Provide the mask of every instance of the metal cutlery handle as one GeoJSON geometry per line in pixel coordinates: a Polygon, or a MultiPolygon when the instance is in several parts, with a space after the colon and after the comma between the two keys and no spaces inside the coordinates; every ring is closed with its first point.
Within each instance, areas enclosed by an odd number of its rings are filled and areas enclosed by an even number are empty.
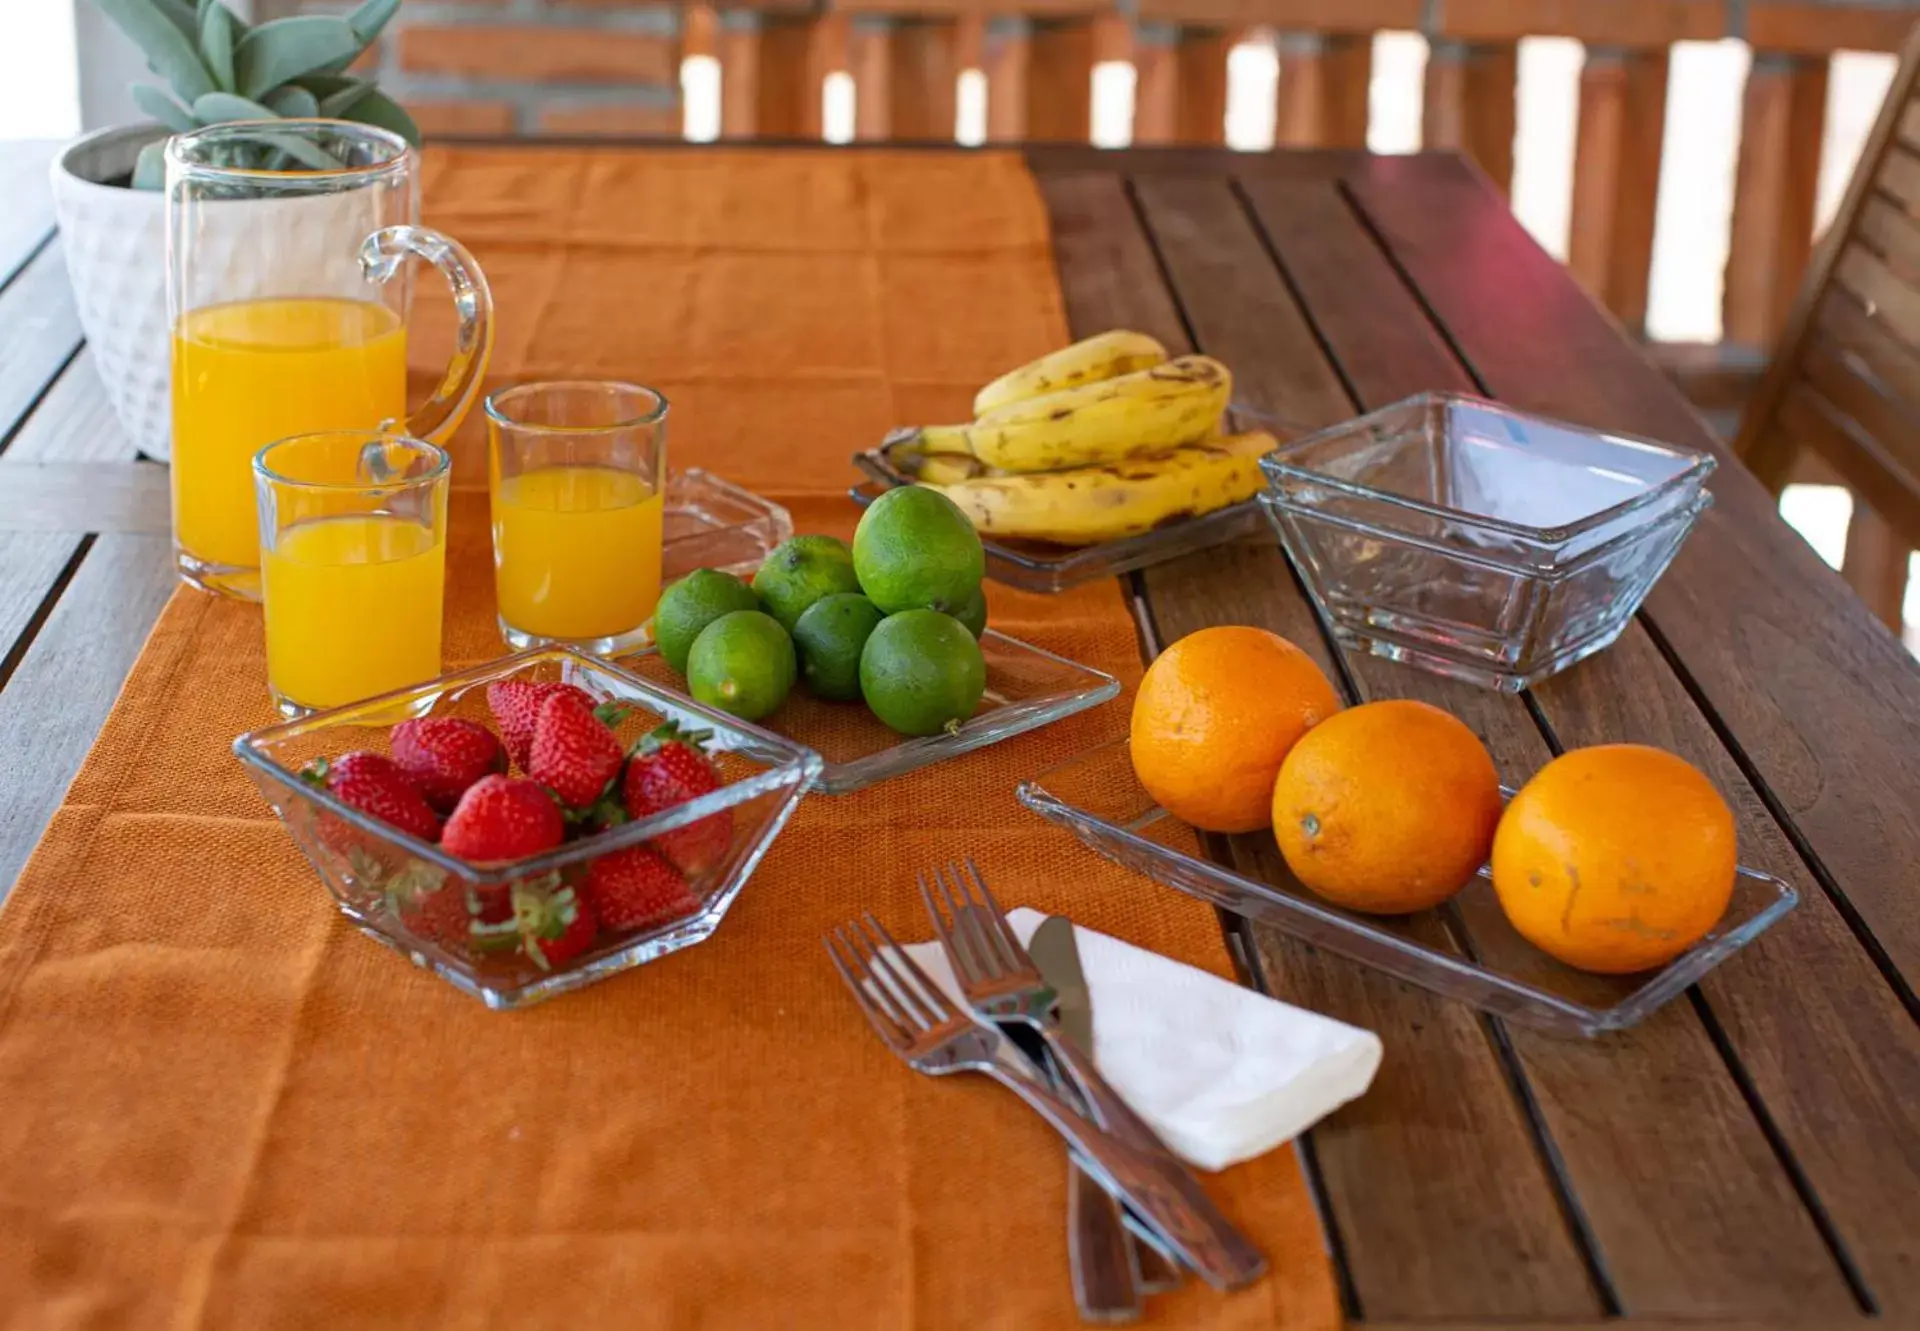
{"type": "Polygon", "coordinates": [[[1167,1182],[1185,1196],[1195,1213],[1204,1220],[1225,1263],[1218,1273],[1225,1281],[1215,1279],[1215,1274],[1195,1266],[1208,1281],[1229,1288],[1253,1280],[1265,1269],[1265,1257],[1216,1208],[1198,1182],[1146,1122],[1125,1103],[1100,1074],[1089,1056],[1050,1026],[1041,1025],[1041,1033],[1058,1064],[1065,1069],[1079,1089],[1092,1117],[1111,1135],[1159,1162],[1167,1182]]]}
{"type": "Polygon", "coordinates": [[[1023,1098],[1078,1150],[1089,1170],[1111,1192],[1120,1197],[1155,1228],[1184,1263],[1217,1288],[1234,1289],[1251,1282],[1265,1271],[1265,1259],[1222,1215],[1192,1177],[1166,1150],[1148,1150],[1110,1135],[1079,1114],[1071,1104],[1037,1079],[1020,1076],[990,1063],[983,1069],[1023,1098]]]}
{"type": "Polygon", "coordinates": [[[1124,1223],[1121,1205],[1073,1158],[1068,1166],[1068,1240],[1076,1306],[1083,1322],[1113,1325],[1136,1322],[1145,1308],[1132,1254],[1134,1242],[1124,1223]]]}

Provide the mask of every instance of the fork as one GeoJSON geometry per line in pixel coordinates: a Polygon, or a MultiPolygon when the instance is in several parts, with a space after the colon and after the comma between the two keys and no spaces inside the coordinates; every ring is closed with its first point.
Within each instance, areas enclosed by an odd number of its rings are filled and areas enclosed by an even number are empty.
{"type": "Polygon", "coordinates": [[[1184,1169],[1161,1149],[1151,1150],[1109,1134],[1056,1092],[997,1027],[981,1024],[947,997],[869,912],[862,919],[832,930],[825,941],[829,955],[876,1035],[914,1070],[936,1076],[968,1071],[984,1073],[1016,1093],[1080,1154],[1084,1166],[1108,1191],[1123,1199],[1208,1281],[1227,1289],[1251,1280],[1264,1268],[1264,1262],[1219,1214],[1184,1169]]]}
{"type": "Polygon", "coordinates": [[[1156,1197],[1177,1196],[1181,1202],[1175,1222],[1147,1205],[1135,1205],[1186,1264],[1217,1288],[1233,1289],[1251,1282],[1266,1269],[1265,1257],[1218,1210],[1182,1162],[1101,1077],[1090,1056],[1076,1048],[1058,1029],[1056,996],[1009,925],[974,863],[968,860],[965,881],[957,864],[933,872],[938,904],[924,874],[918,879],[923,901],[973,1015],[988,1022],[1021,1022],[1036,1031],[1079,1089],[1096,1124],[1128,1146],[1152,1172],[1156,1197]]]}

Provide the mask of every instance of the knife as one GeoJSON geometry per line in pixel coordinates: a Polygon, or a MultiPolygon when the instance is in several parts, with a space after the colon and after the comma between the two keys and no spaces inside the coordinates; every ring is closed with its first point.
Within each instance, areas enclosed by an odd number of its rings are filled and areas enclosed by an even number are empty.
{"type": "MultiPolygon", "coordinates": [[[[1069,1240],[1077,1303],[1084,1320],[1122,1321],[1136,1318],[1142,1310],[1141,1295],[1174,1288],[1182,1281],[1175,1264],[1129,1222],[1124,1209],[1092,1176],[1069,1162],[1069,1240]]],[[[1046,982],[1055,990],[1061,1034],[1090,1057],[1093,1047],[1092,1006],[1070,919],[1055,916],[1043,921],[1029,942],[1029,951],[1046,982]]],[[[1072,1082],[1062,1069],[1054,1068],[1055,1080],[1071,1088],[1072,1082]]]]}

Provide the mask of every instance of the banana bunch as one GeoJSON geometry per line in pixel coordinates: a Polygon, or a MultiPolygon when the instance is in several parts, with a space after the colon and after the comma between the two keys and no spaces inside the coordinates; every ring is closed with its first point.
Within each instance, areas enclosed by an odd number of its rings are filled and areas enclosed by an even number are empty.
{"type": "Polygon", "coordinates": [[[897,456],[913,452],[971,458],[1006,471],[1046,471],[1118,461],[1139,453],[1163,451],[1199,440],[1214,432],[1231,394],[1231,376],[1224,365],[1204,356],[1185,356],[1147,368],[1003,404],[966,425],[921,427],[888,437],[897,456]]]}
{"type": "Polygon", "coordinates": [[[1259,432],[1220,438],[1218,425],[1231,397],[1232,375],[1222,363],[1198,354],[1169,359],[1160,343],[1143,334],[1117,329],[1071,345],[1003,375],[979,391],[974,402],[976,419],[965,425],[918,427],[889,434],[881,450],[893,468],[955,501],[982,533],[1082,546],[1140,533],[1185,516],[1195,516],[1247,499],[1261,487],[1257,458],[1277,445],[1272,436],[1259,432]]]}

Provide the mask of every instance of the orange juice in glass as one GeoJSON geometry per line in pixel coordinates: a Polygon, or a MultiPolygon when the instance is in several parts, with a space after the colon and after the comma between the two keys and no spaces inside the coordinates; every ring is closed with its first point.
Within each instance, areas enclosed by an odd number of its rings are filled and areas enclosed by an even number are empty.
{"type": "Polygon", "coordinates": [[[440,673],[449,464],[442,449],[404,436],[367,430],[296,436],[262,449],[254,460],[269,687],[280,709],[289,715],[348,703],[430,679],[440,673]]]}
{"type": "Polygon", "coordinates": [[[616,655],[642,645],[661,587],[667,401],[655,391],[634,385],[597,382],[520,384],[487,399],[492,527],[498,616],[502,636],[515,649],[556,642],[599,655],[616,655]]]}
{"type": "Polygon", "coordinates": [[[209,591],[258,599],[261,555],[250,459],[273,441],[316,431],[394,428],[435,443],[449,437],[477,396],[491,346],[491,304],[485,279],[458,243],[418,225],[418,156],[403,138],[378,127],[323,119],[213,125],[168,140],[166,162],[169,315],[172,341],[172,485],[175,562],[182,579],[209,591]],[[460,321],[445,380],[417,413],[407,416],[406,328],[414,257],[435,265],[448,282],[460,321]]]}

